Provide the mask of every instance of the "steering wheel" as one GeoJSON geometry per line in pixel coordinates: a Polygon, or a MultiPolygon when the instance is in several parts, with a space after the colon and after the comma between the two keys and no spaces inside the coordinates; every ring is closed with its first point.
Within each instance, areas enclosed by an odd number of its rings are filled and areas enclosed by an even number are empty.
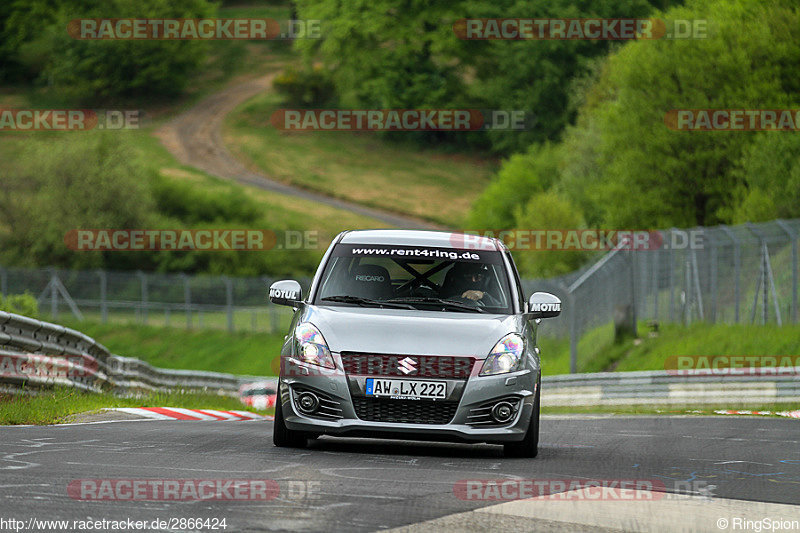
{"type": "Polygon", "coordinates": [[[439,294],[435,283],[425,279],[416,279],[411,282],[408,290],[409,296],[430,297],[435,297],[439,294]]]}
{"type": "Polygon", "coordinates": [[[502,307],[501,302],[496,298],[487,292],[483,290],[483,297],[477,300],[474,300],[460,296],[453,297],[449,298],[449,299],[463,303],[471,304],[477,307],[502,307]]]}

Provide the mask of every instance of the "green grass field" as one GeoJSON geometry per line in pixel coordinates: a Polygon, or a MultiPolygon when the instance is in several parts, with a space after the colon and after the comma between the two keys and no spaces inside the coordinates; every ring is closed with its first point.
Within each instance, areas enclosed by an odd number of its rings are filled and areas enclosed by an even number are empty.
{"type": "Polygon", "coordinates": [[[281,132],[269,124],[270,115],[282,105],[276,93],[266,92],[252,99],[235,110],[226,121],[225,139],[229,149],[274,179],[362,204],[433,221],[449,227],[461,226],[471,205],[488,183],[497,165],[489,159],[421,149],[391,143],[371,134],[343,132],[281,132]]]}
{"type": "Polygon", "coordinates": [[[241,410],[256,411],[245,406],[236,398],[209,394],[189,393],[153,393],[134,398],[122,398],[109,394],[86,393],[72,389],[57,389],[48,393],[33,395],[0,396],[0,425],[35,424],[39,425],[69,422],[73,416],[80,413],[95,412],[103,408],[122,407],[177,407],[197,409],[241,410]]]}
{"type": "MultiPolygon", "coordinates": [[[[787,355],[800,355],[800,325],[779,326],[775,325],[740,325],[718,324],[714,325],[699,323],[686,327],[680,325],[662,324],[657,335],[652,336],[644,323],[639,323],[640,338],[627,340],[616,345],[613,340],[613,324],[608,324],[590,331],[579,341],[579,372],[663,370],[668,357],[679,355],[753,355],[764,356],[787,355]]],[[[548,338],[545,329],[540,342],[543,373],[547,375],[569,373],[569,340],[548,338]]]]}
{"type": "MultiPolygon", "coordinates": [[[[581,341],[579,348],[585,364],[578,368],[580,372],[663,370],[668,357],[678,355],[800,355],[800,326],[783,326],[707,325],[697,324],[688,328],[677,325],[664,325],[657,336],[651,336],[642,326],[640,338],[613,344],[613,326],[606,326],[590,331],[581,341]]],[[[184,368],[254,375],[275,375],[271,370],[278,368],[275,359],[278,355],[286,332],[282,329],[274,334],[241,332],[232,334],[225,331],[199,330],[189,331],[184,329],[134,325],[102,324],[91,320],[64,324],[95,338],[119,355],[137,357],[157,366],[168,368],[184,368]]],[[[569,373],[569,340],[548,338],[544,330],[540,339],[543,374],[550,375],[569,373]]]]}
{"type": "Polygon", "coordinates": [[[161,368],[203,370],[245,375],[275,375],[278,368],[278,360],[285,333],[232,333],[216,330],[190,330],[150,326],[107,324],[85,321],[65,324],[94,338],[106,346],[111,352],[121,356],[135,357],[161,368]]]}

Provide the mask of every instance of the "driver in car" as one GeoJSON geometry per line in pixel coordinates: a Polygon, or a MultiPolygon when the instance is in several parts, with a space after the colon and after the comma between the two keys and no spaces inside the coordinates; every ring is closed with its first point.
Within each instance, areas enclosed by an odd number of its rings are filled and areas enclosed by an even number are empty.
{"type": "Polygon", "coordinates": [[[456,263],[447,274],[445,282],[445,288],[449,288],[446,295],[448,297],[459,297],[475,301],[482,300],[486,295],[490,298],[485,289],[488,276],[488,269],[485,264],[477,263],[461,262],[463,263],[456,263]]]}

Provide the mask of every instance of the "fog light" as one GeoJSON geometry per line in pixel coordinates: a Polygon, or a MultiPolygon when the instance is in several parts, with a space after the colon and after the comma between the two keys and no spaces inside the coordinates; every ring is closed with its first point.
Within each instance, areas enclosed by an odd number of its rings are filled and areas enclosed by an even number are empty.
{"type": "Polygon", "coordinates": [[[513,416],[514,412],[513,406],[509,403],[504,401],[496,404],[492,409],[491,413],[494,420],[500,423],[508,422],[513,416]]]}
{"type": "Polygon", "coordinates": [[[298,407],[302,412],[307,413],[313,413],[317,409],[319,405],[319,401],[316,395],[309,392],[305,392],[300,395],[298,399],[298,407]]]}

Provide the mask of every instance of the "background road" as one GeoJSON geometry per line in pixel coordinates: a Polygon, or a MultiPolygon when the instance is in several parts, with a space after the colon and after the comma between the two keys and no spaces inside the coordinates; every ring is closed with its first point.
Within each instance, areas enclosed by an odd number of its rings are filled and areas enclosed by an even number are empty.
{"type": "MultiPolygon", "coordinates": [[[[800,433],[797,421],[766,418],[612,417],[543,417],[540,451],[538,459],[505,459],[499,446],[321,438],[305,450],[277,449],[271,443],[272,422],[200,422],[134,421],[41,427],[0,427],[0,517],[52,519],[146,519],[178,517],[226,517],[227,531],[294,530],[370,531],[415,523],[498,503],[461,501],[454,496],[453,483],[466,479],[586,479],[662,479],[670,492],[680,481],[706,481],[717,497],[791,504],[800,504],[800,433]],[[214,502],[87,502],[70,499],[65,489],[70,481],[87,478],[185,479],[234,478],[275,479],[280,484],[281,496],[267,503],[214,502]],[[319,481],[315,499],[291,498],[287,490],[289,481],[319,481]]],[[[567,530],[552,524],[544,530],[567,530]]]]}
{"type": "MultiPolygon", "coordinates": [[[[427,229],[443,229],[439,225],[407,216],[361,205],[277,181],[261,173],[249,169],[228,151],[222,138],[222,128],[225,117],[240,104],[262,92],[270,90],[276,72],[256,79],[233,85],[206,98],[168,122],[158,130],[157,135],[172,154],[183,164],[192,166],[215,176],[274,192],[301,198],[377,219],[388,224],[402,228],[427,229]]],[[[264,117],[265,124],[269,117],[264,117]]]]}

